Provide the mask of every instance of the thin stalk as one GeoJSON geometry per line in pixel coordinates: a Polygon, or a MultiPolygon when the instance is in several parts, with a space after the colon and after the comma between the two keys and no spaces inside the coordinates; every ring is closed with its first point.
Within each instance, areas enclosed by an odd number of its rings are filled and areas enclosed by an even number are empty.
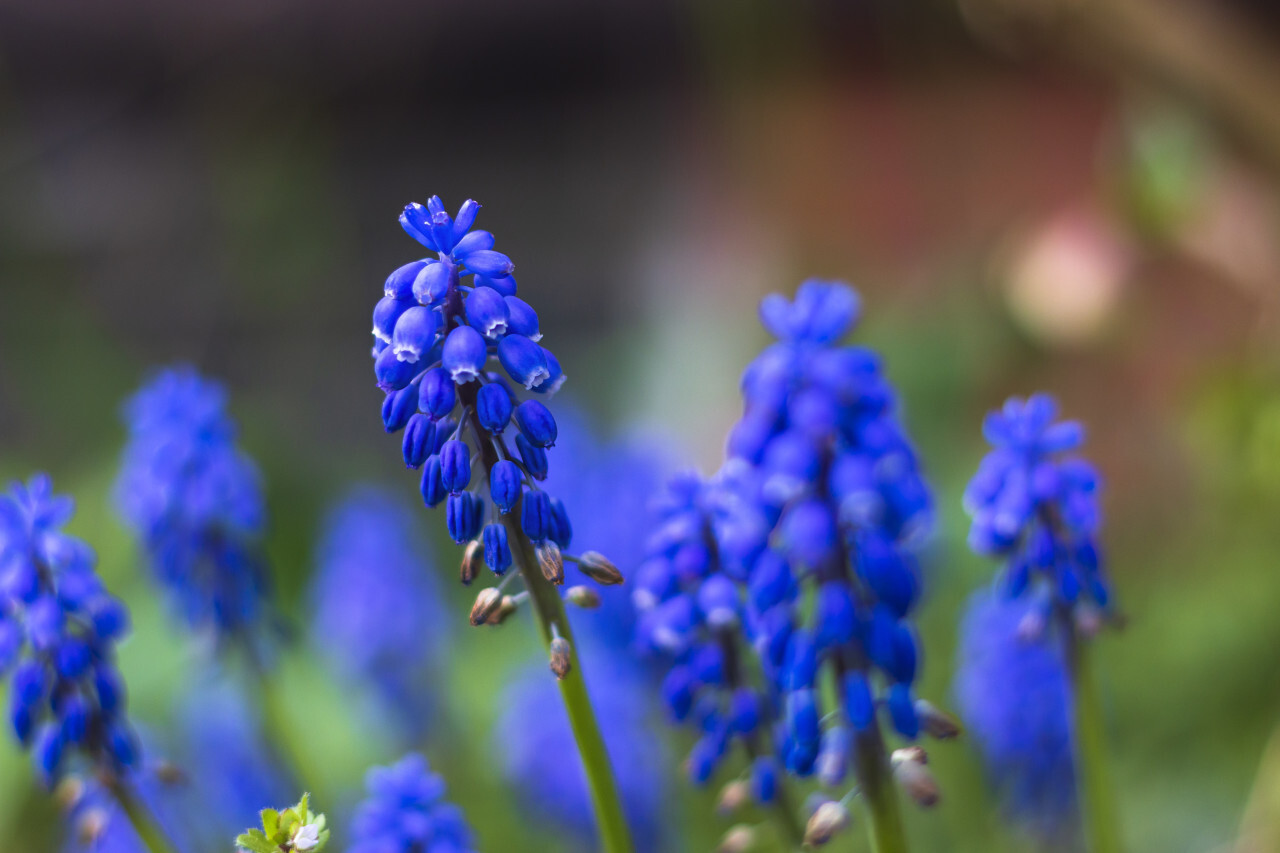
{"type": "Polygon", "coordinates": [[[857,735],[855,754],[858,781],[869,813],[869,832],[875,853],[906,853],[908,848],[895,785],[885,750],[884,742],[877,723],[873,722],[867,730],[857,735]]]}
{"type": "Polygon", "coordinates": [[[297,736],[295,726],[291,724],[285,698],[277,679],[272,678],[265,665],[257,655],[250,653],[250,667],[254,680],[254,689],[260,700],[261,722],[268,747],[285,766],[284,770],[300,790],[315,792],[319,788],[323,788],[318,766],[297,736]]]}
{"type": "Polygon", "coordinates": [[[104,778],[104,784],[121,807],[146,849],[151,853],[176,853],[176,848],[169,840],[151,811],[124,780],[113,775],[104,778]]]}
{"type": "Polygon", "coordinates": [[[1082,640],[1068,614],[1059,613],[1059,623],[1063,629],[1066,660],[1073,694],[1074,745],[1078,794],[1084,820],[1085,835],[1090,853],[1120,853],[1123,848],[1115,795],[1107,764],[1106,738],[1098,693],[1090,662],[1088,644],[1082,640]]]}
{"type": "Polygon", "coordinates": [[[552,628],[570,644],[570,671],[558,683],[587,778],[603,853],[631,853],[633,847],[609,758],[589,697],[579,655],[562,601],[556,588],[542,576],[532,544],[517,522],[519,508],[503,516],[515,564],[523,577],[544,643],[548,647],[553,637],[552,628]]]}

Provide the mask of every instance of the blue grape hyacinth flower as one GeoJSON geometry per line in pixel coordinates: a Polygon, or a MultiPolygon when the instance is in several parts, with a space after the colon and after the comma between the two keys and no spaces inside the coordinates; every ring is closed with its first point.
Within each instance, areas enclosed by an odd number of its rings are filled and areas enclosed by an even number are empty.
{"type": "Polygon", "coordinates": [[[1053,637],[1027,628],[1036,618],[1027,600],[1008,600],[997,592],[982,590],[971,598],[961,625],[958,664],[954,688],[960,711],[980,749],[1008,817],[1033,836],[1049,842],[1069,840],[1076,831],[1078,820],[1070,713],[1071,691],[1062,651],[1053,637]]]}
{"type": "Polygon", "coordinates": [[[326,515],[317,555],[318,567],[311,582],[312,641],[345,680],[368,684],[377,695],[379,714],[395,714],[410,738],[418,734],[431,706],[432,672],[440,665],[447,642],[448,626],[440,588],[410,507],[401,503],[392,493],[378,487],[363,486],[351,490],[326,515]]]}
{"type": "Polygon", "coordinates": [[[168,594],[174,610],[189,627],[220,642],[232,637],[247,639],[263,624],[269,595],[261,545],[265,514],[261,481],[255,465],[236,443],[236,426],[226,411],[226,391],[187,365],[160,370],[124,404],[123,415],[129,434],[115,491],[120,512],[141,543],[157,581],[168,594]]]}
{"type": "Polygon", "coordinates": [[[1025,399],[1010,398],[1001,410],[991,412],[983,423],[984,436],[994,448],[984,459],[965,492],[965,506],[973,519],[968,540],[974,552],[1004,561],[1003,588],[1008,597],[1031,596],[1047,621],[1056,607],[1079,614],[1081,606],[1107,612],[1111,607],[1111,591],[1097,539],[1101,520],[1099,504],[1101,480],[1093,465],[1072,453],[1084,443],[1084,428],[1075,421],[1057,421],[1058,405],[1051,396],[1041,393],[1025,399]]]}
{"type": "MultiPolygon", "coordinates": [[[[580,762],[574,758],[574,737],[555,685],[542,676],[542,666],[531,665],[509,682],[503,694],[503,713],[494,731],[495,750],[525,813],[532,819],[549,825],[573,841],[575,850],[593,850],[596,833],[587,781],[580,762]],[[528,720],[538,720],[538,726],[528,726],[528,720]]],[[[592,700],[601,722],[605,743],[617,773],[617,781],[628,822],[638,850],[671,850],[670,822],[664,818],[664,781],[667,777],[667,756],[662,743],[654,738],[648,678],[606,646],[583,637],[579,648],[588,665],[601,672],[607,665],[611,677],[595,682],[592,700]]]]}
{"type": "Polygon", "coordinates": [[[444,800],[445,784],[438,775],[431,773],[425,759],[419,754],[409,754],[392,766],[372,768],[366,776],[367,797],[358,805],[351,827],[350,853],[468,853],[473,850],[472,832],[459,808],[444,800]]]}
{"type": "Polygon", "coordinates": [[[78,755],[102,773],[121,775],[138,760],[138,745],[127,719],[124,686],[114,660],[115,644],[128,632],[129,618],[123,604],[106,592],[94,570],[95,556],[86,543],[61,531],[75,510],[71,498],[55,495],[48,475],[36,474],[27,484],[15,483],[0,498],[0,675],[10,676],[9,722],[19,741],[31,751],[38,774],[47,785],[55,782],[78,755]]]}

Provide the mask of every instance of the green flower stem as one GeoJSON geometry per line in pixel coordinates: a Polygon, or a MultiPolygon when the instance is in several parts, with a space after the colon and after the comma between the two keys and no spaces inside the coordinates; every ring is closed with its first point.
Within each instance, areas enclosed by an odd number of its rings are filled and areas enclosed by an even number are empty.
{"type": "Polygon", "coordinates": [[[605,745],[589,698],[578,652],[558,589],[542,576],[532,544],[518,524],[519,507],[503,517],[515,564],[523,577],[544,643],[549,647],[554,630],[569,643],[571,669],[558,684],[587,777],[603,853],[630,853],[633,847],[605,745]]]}
{"type": "Polygon", "coordinates": [[[1066,659],[1073,692],[1074,747],[1079,800],[1083,813],[1086,837],[1090,853],[1120,853],[1123,848],[1115,796],[1107,764],[1107,749],[1100,702],[1089,658],[1089,646],[1079,634],[1068,614],[1059,613],[1059,623],[1064,629],[1066,659]]]}
{"type": "Polygon", "coordinates": [[[135,793],[125,780],[110,774],[104,780],[104,784],[121,807],[146,849],[151,853],[176,853],[176,849],[160,827],[158,822],[150,810],[135,793]]]}
{"type": "Polygon", "coordinates": [[[301,790],[316,792],[319,788],[323,794],[323,781],[319,766],[300,738],[298,727],[291,722],[286,700],[278,679],[273,677],[264,664],[257,656],[251,655],[250,666],[255,682],[254,687],[260,702],[263,730],[272,753],[287,765],[283,768],[301,790]]]}
{"type": "Polygon", "coordinates": [[[897,796],[897,792],[879,726],[874,722],[867,730],[858,735],[855,751],[855,762],[859,784],[870,818],[869,832],[875,853],[906,853],[908,847],[897,796]]]}

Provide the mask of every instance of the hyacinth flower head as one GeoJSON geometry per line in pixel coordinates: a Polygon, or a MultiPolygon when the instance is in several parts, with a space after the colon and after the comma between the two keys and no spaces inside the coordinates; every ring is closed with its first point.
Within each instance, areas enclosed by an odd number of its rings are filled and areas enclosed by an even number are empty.
{"type": "Polygon", "coordinates": [[[982,461],[965,494],[965,505],[973,520],[968,540],[975,553],[1001,560],[1000,595],[1023,605],[1019,633],[1025,639],[1042,638],[1060,657],[1069,689],[1061,698],[1069,718],[1078,796],[1089,848],[1105,853],[1120,849],[1120,829],[1108,772],[1101,704],[1093,677],[1087,641],[1104,621],[1114,619],[1113,596],[1099,546],[1101,479],[1092,464],[1073,453],[1084,443],[1084,428],[1075,421],[1057,421],[1058,405],[1050,395],[1039,393],[1024,399],[1012,398],[985,419],[982,431],[993,449],[982,461]]]}
{"type": "Polygon", "coordinates": [[[961,626],[957,668],[954,687],[959,710],[978,745],[1007,815],[1031,836],[1046,843],[1067,842],[1074,832],[1077,806],[1070,715],[1070,687],[1061,651],[1046,634],[1030,635],[1023,629],[1031,602],[1011,599],[984,589],[970,599],[961,626]]]}
{"type": "MultiPolygon", "coordinates": [[[[459,574],[465,584],[486,573],[502,580],[481,590],[469,616],[473,626],[501,624],[525,602],[534,610],[553,672],[559,680],[591,785],[603,846],[611,853],[630,849],[630,840],[606,751],[585,689],[561,595],[567,559],[593,581],[608,585],[623,582],[620,571],[600,553],[566,554],[574,533],[563,503],[542,487],[549,470],[548,451],[557,444],[558,424],[542,399],[555,392],[565,380],[556,356],[538,343],[542,336],[535,310],[518,296],[511,259],[493,249],[493,234],[472,228],[481,205],[469,200],[451,217],[437,196],[424,205],[409,204],[399,218],[404,231],[436,255],[414,261],[393,271],[373,312],[374,374],[384,396],[381,412],[385,431],[402,434],[402,454],[407,467],[421,470],[420,491],[427,507],[444,506],[449,537],[465,547],[459,574]],[[525,590],[507,592],[517,578],[525,590]]],[[[567,593],[591,605],[593,597],[573,586],[567,593]]]]}
{"type": "Polygon", "coordinates": [[[447,642],[448,622],[427,548],[416,526],[412,509],[389,492],[369,485],[353,489],[327,513],[317,555],[318,565],[310,587],[312,640],[344,679],[369,685],[377,696],[379,714],[389,712],[401,717],[407,735],[417,734],[430,707],[430,674],[439,663],[447,642]]]}
{"type": "Polygon", "coordinates": [[[984,459],[965,492],[965,506],[973,519],[968,540],[974,552],[1002,560],[1004,593],[1010,597],[1029,596],[1037,603],[1042,621],[1056,608],[1086,616],[1111,609],[1111,591],[1098,544],[1100,476],[1088,461],[1073,454],[1084,442],[1084,428],[1076,421],[1057,421],[1058,404],[1051,396],[1041,393],[1024,399],[1010,398],[1002,409],[988,414],[983,425],[984,436],[994,448],[984,459]]]}
{"type": "Polygon", "coordinates": [[[75,510],[71,498],[54,495],[50,478],[39,473],[26,484],[14,483],[0,498],[0,673],[10,676],[10,724],[19,741],[32,752],[37,771],[47,785],[56,781],[76,758],[115,778],[137,762],[138,748],[126,716],[124,686],[114,661],[115,644],[127,633],[129,620],[124,606],[105,591],[94,570],[95,556],[86,543],[61,531],[75,510]]]}
{"type": "MultiPolygon", "coordinates": [[[[812,280],[801,284],[793,301],[776,294],[763,300],[760,317],[777,340],[751,363],[741,380],[745,411],[728,440],[728,455],[751,471],[738,479],[740,494],[765,521],[763,525],[735,524],[732,549],[745,577],[747,614],[761,663],[781,697],[780,754],[787,770],[798,777],[816,776],[827,787],[837,787],[854,777],[870,808],[880,849],[903,849],[882,724],[909,742],[922,732],[950,735],[954,728],[940,712],[913,695],[921,655],[911,620],[921,589],[915,550],[932,527],[932,501],[914,449],[897,414],[896,395],[875,352],[839,343],[858,319],[859,299],[845,284],[812,280]],[[824,682],[836,686],[829,695],[822,692],[824,682]]],[[[923,753],[917,749],[893,757],[894,776],[919,780],[923,753]]],[[[810,820],[814,838],[826,838],[844,815],[835,805],[810,820]]],[[[903,785],[925,805],[937,797],[920,796],[928,786],[903,785]]]]}
{"type": "Polygon", "coordinates": [[[268,593],[261,544],[265,515],[261,481],[255,465],[236,444],[236,427],[226,410],[226,394],[221,386],[200,376],[193,368],[182,366],[159,371],[126,402],[122,413],[130,434],[116,485],[117,502],[124,519],[141,542],[154,575],[167,594],[174,610],[191,629],[222,643],[230,638],[250,639],[266,616],[268,593]]]}
{"type": "Polygon", "coordinates": [[[419,754],[409,754],[392,766],[371,768],[366,777],[367,796],[358,806],[352,822],[350,853],[468,853],[474,849],[471,830],[460,808],[444,800],[445,784],[439,776],[431,772],[425,759],[419,754]]]}

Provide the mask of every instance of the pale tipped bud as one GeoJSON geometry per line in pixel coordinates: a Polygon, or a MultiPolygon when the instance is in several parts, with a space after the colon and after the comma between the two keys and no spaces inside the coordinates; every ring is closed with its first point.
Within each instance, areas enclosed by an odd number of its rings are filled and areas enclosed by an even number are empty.
{"type": "Polygon", "coordinates": [[[480,591],[476,598],[470,613],[470,621],[473,626],[479,626],[486,623],[490,615],[501,605],[502,593],[495,587],[487,587],[480,591]]]}
{"type": "Polygon", "coordinates": [[[578,607],[585,609],[597,609],[601,604],[601,597],[595,589],[584,585],[575,585],[566,590],[565,600],[578,607]]]}
{"type": "Polygon", "coordinates": [[[598,551],[587,551],[579,557],[579,567],[584,574],[601,585],[618,585],[624,583],[624,577],[615,564],[598,551]]]}
{"type": "Polygon", "coordinates": [[[190,781],[185,770],[178,765],[171,761],[163,759],[156,763],[155,773],[158,779],[164,784],[170,786],[184,785],[190,781]]]}
{"type": "Polygon", "coordinates": [[[549,648],[549,658],[550,668],[559,680],[565,678],[571,669],[571,649],[568,641],[561,637],[555,637],[552,641],[549,648]]]}
{"type": "Polygon", "coordinates": [[[506,621],[509,617],[515,613],[518,608],[517,601],[511,596],[507,595],[503,595],[498,605],[489,614],[484,624],[496,626],[506,621]]]}
{"type": "Polygon", "coordinates": [[[1098,608],[1086,602],[1078,605],[1074,610],[1074,619],[1077,630],[1083,637],[1091,638],[1097,635],[1103,627],[1104,621],[1104,616],[1098,608]]]}
{"type": "Polygon", "coordinates": [[[726,816],[735,812],[751,800],[751,791],[747,780],[738,779],[730,782],[723,787],[719,795],[716,808],[719,813],[726,816]]]}
{"type": "Polygon", "coordinates": [[[722,838],[716,849],[716,853],[746,853],[753,848],[757,839],[757,832],[753,827],[743,824],[739,824],[730,828],[722,838]]]}
{"type": "Polygon", "coordinates": [[[942,740],[954,739],[962,733],[962,728],[957,718],[923,699],[917,699],[914,704],[914,709],[924,732],[935,739],[942,740]]]}
{"type": "Polygon", "coordinates": [[[80,803],[85,791],[85,783],[79,776],[69,775],[59,782],[53,792],[54,799],[58,806],[65,811],[71,811],[80,803]]]}
{"type": "Polygon", "coordinates": [[[823,803],[816,809],[807,822],[803,839],[804,844],[811,847],[822,846],[828,843],[838,834],[847,828],[850,822],[849,814],[846,807],[835,801],[828,801],[823,803]]]}
{"type": "Polygon", "coordinates": [[[936,805],[940,798],[940,790],[936,779],[927,766],[927,755],[923,749],[918,746],[895,750],[890,759],[895,779],[907,794],[919,805],[926,808],[936,805]]]}
{"type": "Polygon", "coordinates": [[[76,833],[79,841],[86,846],[94,846],[100,840],[107,830],[110,819],[109,813],[103,808],[95,807],[85,811],[76,821],[76,833]]]}
{"type": "Polygon", "coordinates": [[[555,542],[548,540],[536,549],[536,555],[544,578],[552,584],[561,585],[564,581],[564,562],[561,550],[555,542]]]}
{"type": "Polygon", "coordinates": [[[478,540],[471,540],[465,547],[460,567],[460,580],[463,585],[470,585],[478,575],[484,566],[484,551],[483,544],[478,540]]]}

